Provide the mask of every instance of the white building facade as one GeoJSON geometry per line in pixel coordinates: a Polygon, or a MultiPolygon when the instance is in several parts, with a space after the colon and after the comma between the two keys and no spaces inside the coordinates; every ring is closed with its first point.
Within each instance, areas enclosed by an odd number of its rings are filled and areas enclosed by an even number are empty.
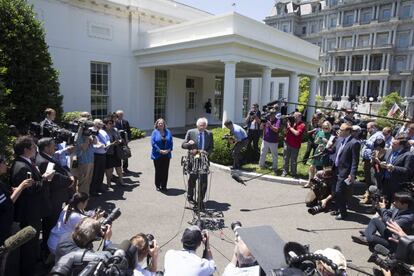
{"type": "Polygon", "coordinates": [[[195,123],[196,118],[205,115],[204,104],[210,97],[213,104],[213,113],[210,119],[211,123],[220,124],[227,118],[240,123],[252,103],[264,104],[274,99],[287,98],[294,101],[298,98],[299,75],[311,76],[311,94],[315,96],[317,85],[319,47],[248,18],[234,13],[216,16],[173,1],[163,0],[30,0],[46,31],[46,38],[55,68],[59,71],[60,90],[64,98],[63,103],[64,111],[90,111],[94,117],[102,117],[121,108],[132,125],[144,129],[151,129],[156,118],[165,117],[170,128],[184,128],[195,123]]]}

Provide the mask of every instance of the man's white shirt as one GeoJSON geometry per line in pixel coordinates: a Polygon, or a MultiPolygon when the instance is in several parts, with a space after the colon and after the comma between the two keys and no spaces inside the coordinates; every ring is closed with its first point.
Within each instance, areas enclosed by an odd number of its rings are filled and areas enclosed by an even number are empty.
{"type": "Polygon", "coordinates": [[[201,258],[197,255],[195,251],[187,250],[168,250],[165,256],[164,267],[165,271],[163,276],[209,276],[215,273],[216,267],[214,260],[209,260],[201,258]]]}

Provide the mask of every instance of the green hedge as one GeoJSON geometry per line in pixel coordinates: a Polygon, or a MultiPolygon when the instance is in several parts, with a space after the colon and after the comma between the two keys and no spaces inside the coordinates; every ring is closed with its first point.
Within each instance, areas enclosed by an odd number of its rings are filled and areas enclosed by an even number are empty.
{"type": "Polygon", "coordinates": [[[131,140],[134,140],[142,138],[146,136],[146,135],[145,131],[139,129],[134,127],[132,127],[131,130],[131,140]]]}
{"type": "Polygon", "coordinates": [[[64,113],[62,117],[62,121],[67,123],[75,120],[79,120],[81,117],[81,111],[71,111],[73,112],[68,112],[64,113]]]}
{"type": "Polygon", "coordinates": [[[222,138],[225,134],[229,134],[231,132],[226,128],[214,128],[216,129],[212,129],[212,131],[214,139],[214,149],[212,153],[209,158],[212,162],[224,165],[231,165],[233,161],[232,157],[231,156],[231,147],[228,146],[227,141],[222,139],[222,138]]]}

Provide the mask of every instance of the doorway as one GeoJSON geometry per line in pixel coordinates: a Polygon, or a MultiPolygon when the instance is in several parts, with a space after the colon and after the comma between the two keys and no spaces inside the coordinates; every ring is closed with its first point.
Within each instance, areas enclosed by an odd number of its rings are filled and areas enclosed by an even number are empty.
{"type": "Polygon", "coordinates": [[[198,105],[197,104],[198,94],[196,86],[196,79],[194,78],[187,78],[186,81],[186,125],[195,125],[197,118],[197,109],[198,105]]]}

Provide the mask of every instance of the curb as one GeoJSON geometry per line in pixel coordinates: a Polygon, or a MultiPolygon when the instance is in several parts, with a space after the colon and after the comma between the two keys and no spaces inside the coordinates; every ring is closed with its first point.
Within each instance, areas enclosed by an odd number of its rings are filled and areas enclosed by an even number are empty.
{"type": "MultiPolygon", "coordinates": [[[[264,180],[270,182],[283,184],[294,185],[301,185],[301,186],[307,183],[309,181],[302,179],[295,179],[278,176],[265,175],[258,177],[260,174],[252,172],[248,172],[240,170],[234,170],[235,173],[236,171],[239,176],[249,177],[244,181],[248,181],[250,178],[257,177],[257,179],[264,180]]],[[[228,166],[226,166],[211,162],[210,163],[210,164],[222,171],[229,172],[230,174],[231,170],[228,166]]]]}

